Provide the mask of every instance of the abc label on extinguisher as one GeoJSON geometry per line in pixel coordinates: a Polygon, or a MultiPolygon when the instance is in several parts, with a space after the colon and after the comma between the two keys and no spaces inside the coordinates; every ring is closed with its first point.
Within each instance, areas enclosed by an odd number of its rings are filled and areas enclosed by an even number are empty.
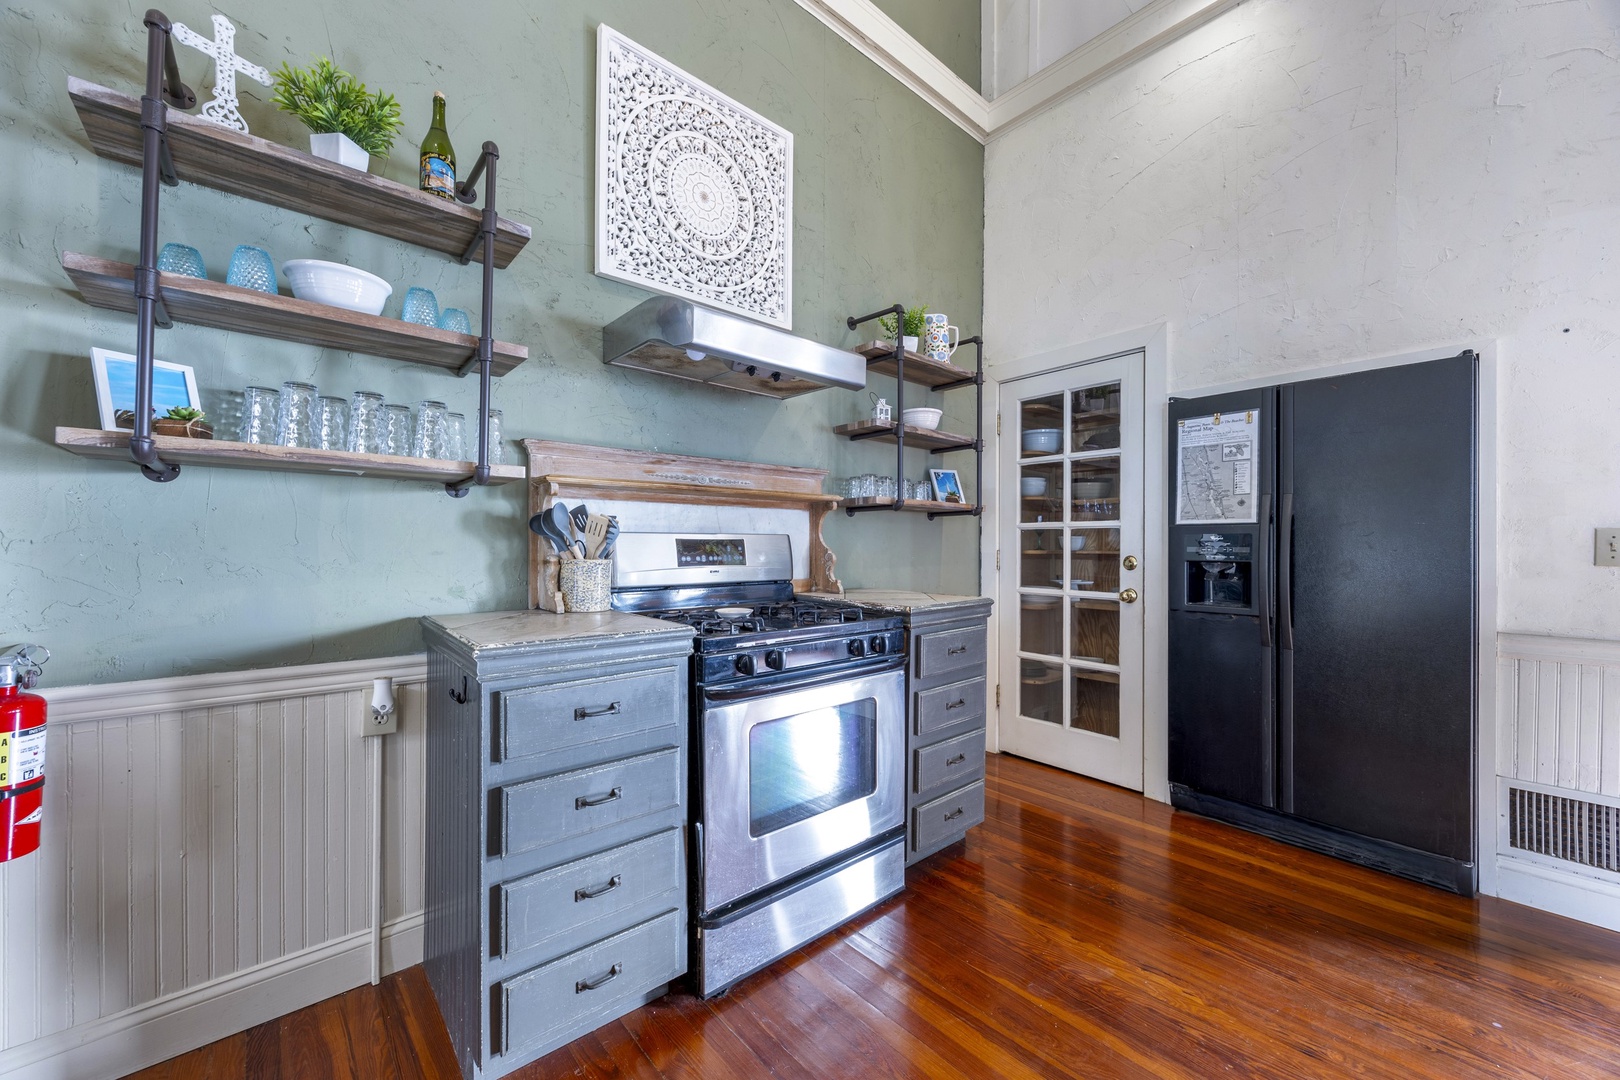
{"type": "Polygon", "coordinates": [[[22,732],[0,733],[0,787],[13,786],[29,782],[44,775],[46,734],[43,725],[22,732]]]}

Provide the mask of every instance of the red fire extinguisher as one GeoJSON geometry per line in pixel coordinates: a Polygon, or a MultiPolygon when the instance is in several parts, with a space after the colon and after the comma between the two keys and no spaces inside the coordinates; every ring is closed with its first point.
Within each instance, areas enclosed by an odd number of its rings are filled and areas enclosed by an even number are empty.
{"type": "Polygon", "coordinates": [[[42,821],[46,736],[46,701],[41,696],[23,692],[34,686],[50,653],[38,645],[15,645],[0,654],[0,863],[28,854],[39,848],[42,821]]]}

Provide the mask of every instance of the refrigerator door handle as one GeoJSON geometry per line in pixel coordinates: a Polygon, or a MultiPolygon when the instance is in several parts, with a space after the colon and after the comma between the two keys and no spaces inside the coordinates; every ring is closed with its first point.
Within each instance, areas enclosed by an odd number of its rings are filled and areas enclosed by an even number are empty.
{"type": "MultiPolygon", "coordinates": [[[[1261,573],[1256,575],[1256,609],[1259,616],[1260,638],[1261,647],[1268,649],[1272,647],[1272,606],[1268,586],[1269,574],[1261,573]]],[[[1262,497],[1262,504],[1260,514],[1260,522],[1263,529],[1269,526],[1271,518],[1271,493],[1264,493],[1262,497]]]]}
{"type": "Polygon", "coordinates": [[[1292,582],[1293,540],[1293,493],[1283,493],[1280,498],[1277,563],[1278,567],[1277,584],[1278,633],[1281,649],[1290,651],[1294,649],[1292,614],[1293,587],[1292,582]]]}

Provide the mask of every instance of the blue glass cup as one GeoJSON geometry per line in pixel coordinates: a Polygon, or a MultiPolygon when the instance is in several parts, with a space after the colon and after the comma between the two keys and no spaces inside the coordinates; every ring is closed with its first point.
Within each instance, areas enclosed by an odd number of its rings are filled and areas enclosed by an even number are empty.
{"type": "Polygon", "coordinates": [[[439,311],[436,298],[432,291],[424,288],[411,287],[404,298],[401,317],[403,321],[436,328],[439,320],[439,311]]]}
{"type": "Polygon", "coordinates": [[[439,329],[462,334],[472,334],[469,316],[465,311],[455,308],[447,308],[440,314],[437,325],[439,329]]]}
{"type": "Polygon", "coordinates": [[[166,243],[160,251],[157,268],[160,272],[182,276],[197,278],[206,278],[206,272],[202,256],[198,250],[186,245],[175,243],[166,243]]]}
{"type": "Polygon", "coordinates": [[[225,281],[230,285],[273,294],[277,293],[275,265],[270,254],[262,248],[246,245],[238,245],[233,252],[225,281]]]}

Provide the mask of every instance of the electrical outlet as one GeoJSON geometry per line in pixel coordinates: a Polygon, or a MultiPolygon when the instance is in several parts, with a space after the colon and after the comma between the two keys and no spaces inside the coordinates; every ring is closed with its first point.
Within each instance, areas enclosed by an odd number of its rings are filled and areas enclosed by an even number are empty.
{"type": "Polygon", "coordinates": [[[398,729],[398,715],[391,676],[374,679],[370,698],[365,707],[363,722],[366,736],[378,736],[396,733],[398,729]]]}
{"type": "Polygon", "coordinates": [[[398,721],[397,712],[391,711],[383,714],[368,706],[366,710],[366,726],[365,735],[370,736],[378,736],[398,733],[398,721]]]}
{"type": "Polygon", "coordinates": [[[1600,528],[1595,531],[1594,556],[1594,566],[1620,566],[1620,528],[1600,528]]]}

